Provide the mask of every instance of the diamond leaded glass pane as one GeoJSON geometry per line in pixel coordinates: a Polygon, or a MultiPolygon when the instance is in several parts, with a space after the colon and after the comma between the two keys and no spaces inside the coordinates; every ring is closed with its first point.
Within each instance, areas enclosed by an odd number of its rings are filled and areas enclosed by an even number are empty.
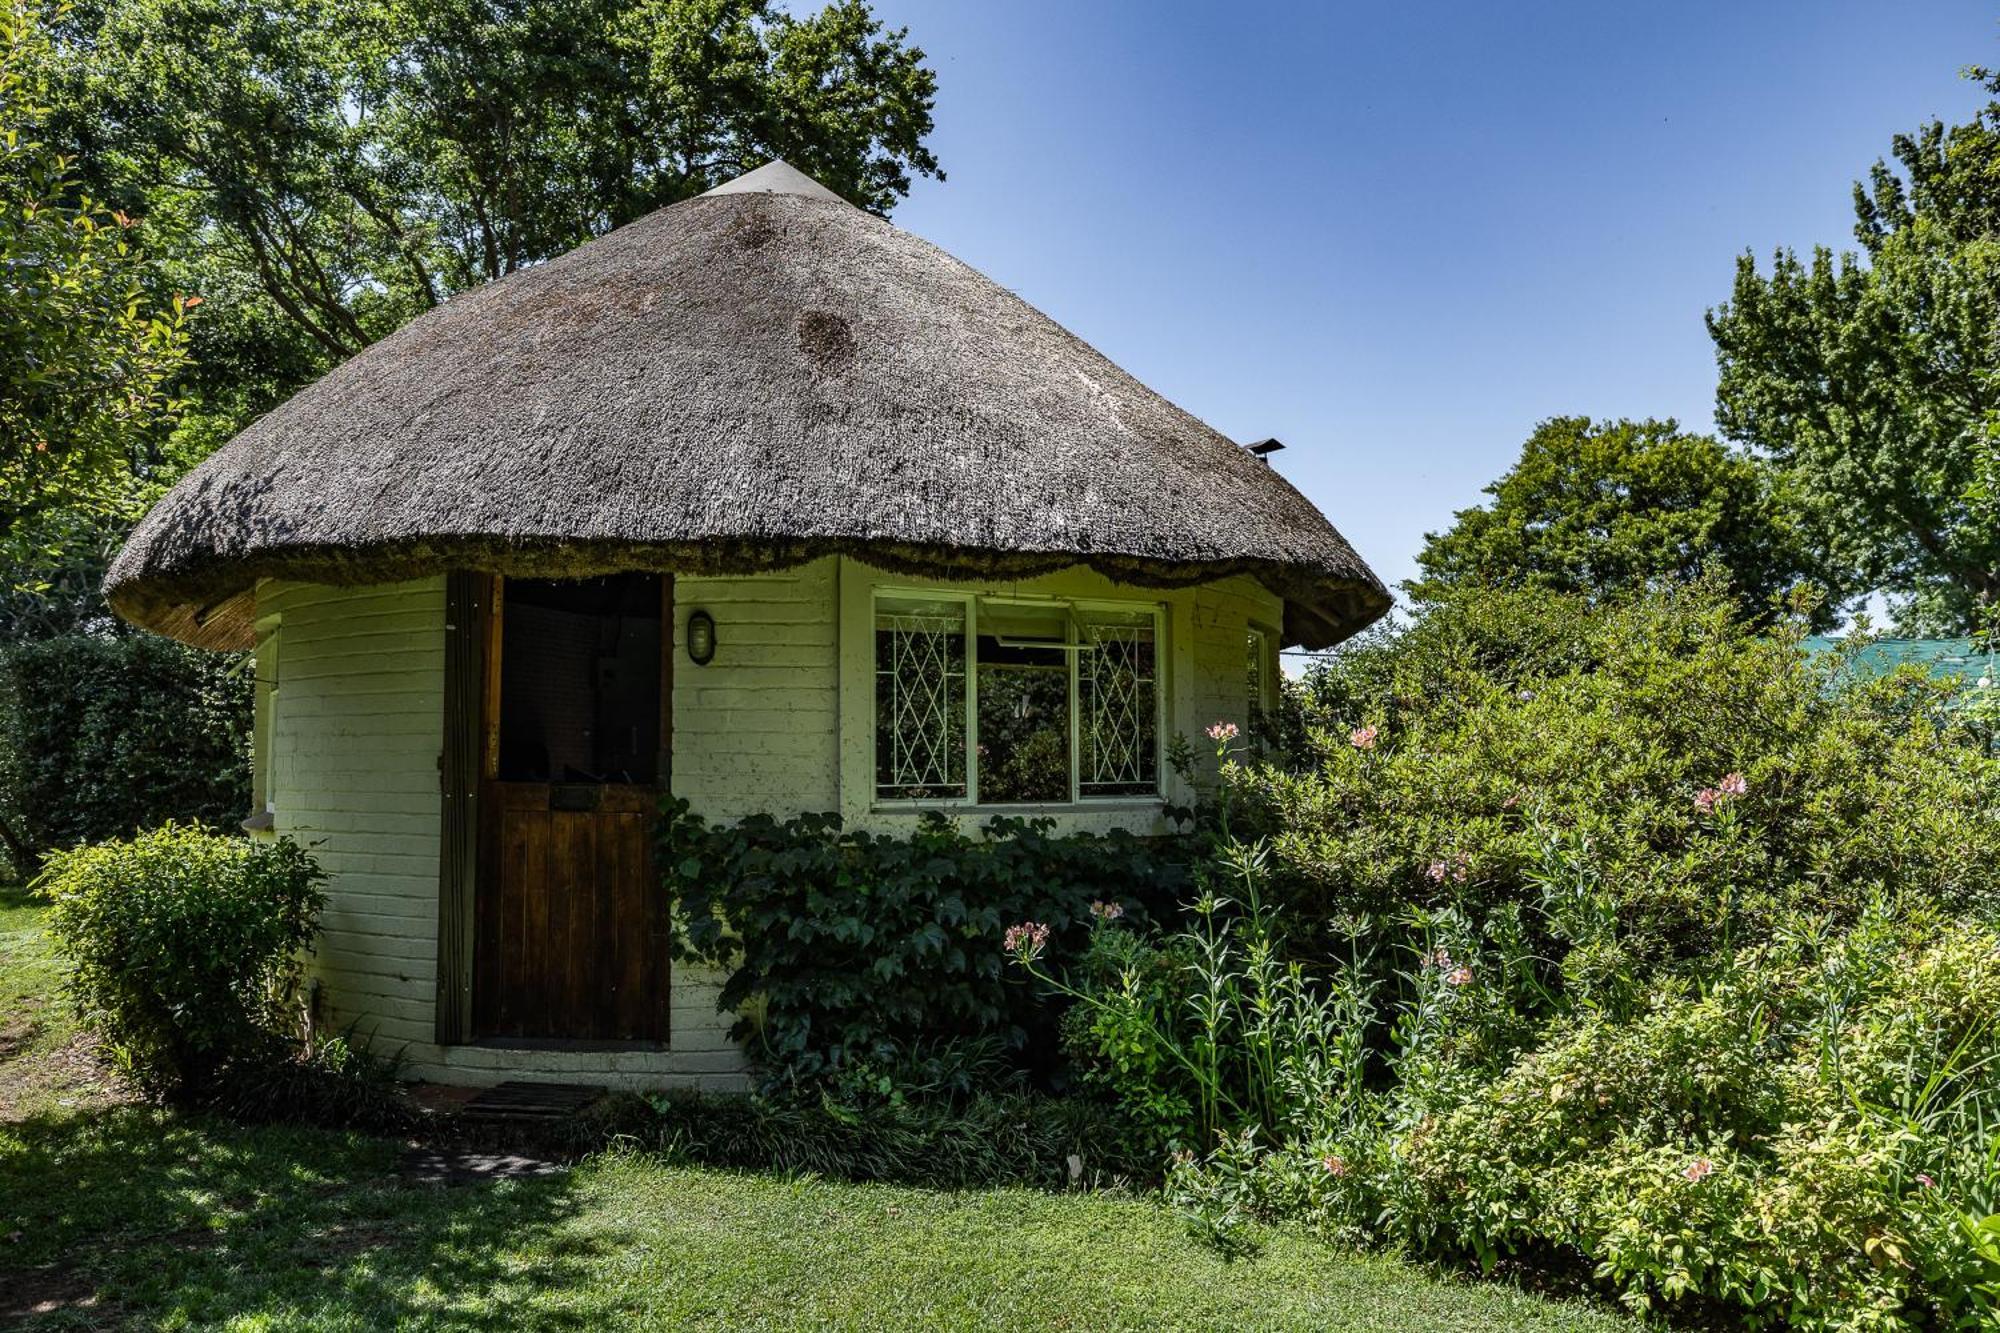
{"type": "Polygon", "coordinates": [[[954,799],[966,795],[965,745],[966,655],[964,606],[955,603],[883,602],[877,605],[875,632],[876,700],[876,777],[878,797],[889,799],[954,799]]]}
{"type": "Polygon", "coordinates": [[[1158,790],[1158,698],[1154,625],[1150,616],[1087,621],[1083,623],[1078,668],[1081,746],[1079,788],[1083,795],[1151,795],[1158,790]]]}

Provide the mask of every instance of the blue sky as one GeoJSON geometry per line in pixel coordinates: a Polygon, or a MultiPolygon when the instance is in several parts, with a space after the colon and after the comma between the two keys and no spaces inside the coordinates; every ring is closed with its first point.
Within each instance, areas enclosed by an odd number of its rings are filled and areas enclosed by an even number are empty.
{"type": "Polygon", "coordinates": [[[875,0],[877,13],[927,51],[940,79],[935,147],[950,179],[920,182],[894,218],[1012,288],[1159,391],[1238,440],[1276,435],[1290,446],[1278,463],[1390,582],[1411,576],[1424,532],[1443,526],[1510,463],[1535,421],[1554,414],[1670,416],[1704,430],[1712,424],[1714,365],[1702,313],[1727,295],[1737,253],[1852,242],[1851,184],[1900,132],[1933,117],[1963,121],[1984,99],[1957,74],[1968,63],[2000,64],[2000,5],[1959,0],[1755,0],[1749,3],[1390,3],[1305,5],[926,0],[875,0]]]}

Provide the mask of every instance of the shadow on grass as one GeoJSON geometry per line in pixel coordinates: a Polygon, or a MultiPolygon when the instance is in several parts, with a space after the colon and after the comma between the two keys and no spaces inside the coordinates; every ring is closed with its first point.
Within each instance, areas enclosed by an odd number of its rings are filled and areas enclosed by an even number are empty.
{"type": "Polygon", "coordinates": [[[600,1321],[583,1307],[590,1260],[620,1239],[596,1230],[588,1240],[564,1232],[578,1205],[569,1175],[451,1187],[411,1185],[396,1170],[401,1145],[377,1139],[280,1127],[246,1127],[176,1117],[146,1108],[124,1107],[87,1115],[45,1116],[0,1126],[0,1327],[97,1327],[116,1322],[212,1324],[233,1320],[303,1328],[377,1328],[406,1322],[447,1329],[583,1328],[600,1321]]]}

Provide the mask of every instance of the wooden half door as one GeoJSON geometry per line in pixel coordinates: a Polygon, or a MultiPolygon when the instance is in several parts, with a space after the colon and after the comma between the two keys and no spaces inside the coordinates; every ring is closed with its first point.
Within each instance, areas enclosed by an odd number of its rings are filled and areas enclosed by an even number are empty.
{"type": "Polygon", "coordinates": [[[488,630],[475,908],[473,1031],[476,1038],[549,1042],[663,1043],[668,1039],[670,920],[654,868],[652,841],[660,794],[666,783],[672,582],[663,576],[631,574],[582,581],[505,580],[493,592],[488,630]]]}

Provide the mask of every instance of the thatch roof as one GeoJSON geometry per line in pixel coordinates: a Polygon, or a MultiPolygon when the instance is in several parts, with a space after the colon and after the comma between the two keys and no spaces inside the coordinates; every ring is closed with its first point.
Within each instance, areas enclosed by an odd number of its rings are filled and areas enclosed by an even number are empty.
{"type": "Polygon", "coordinates": [[[393,581],[458,568],[561,577],[640,567],[711,573],[776,568],[838,550],[905,573],[1029,575],[1080,563],[1122,580],[1162,587],[1247,572],[1286,598],[1289,640],[1329,645],[1380,616],[1391,600],[1376,577],[1320,513],[1269,466],[1137,382],[1053,321],[951,256],[775,163],[700,197],[663,209],[558,258],[461,295],[366,349],[243,431],[174,488],[136,528],[105,581],[112,607],[131,621],[209,647],[248,644],[250,591],[261,576],[343,583],[393,581]]]}

